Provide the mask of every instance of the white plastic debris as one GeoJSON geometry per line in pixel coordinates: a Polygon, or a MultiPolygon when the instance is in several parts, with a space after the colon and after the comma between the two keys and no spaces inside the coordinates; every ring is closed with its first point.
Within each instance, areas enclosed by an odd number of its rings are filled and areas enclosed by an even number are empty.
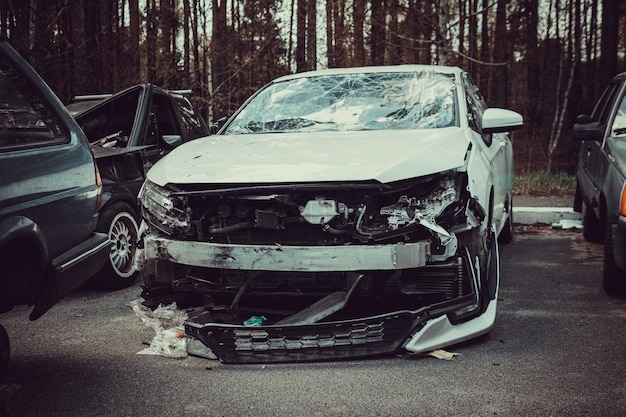
{"type": "Polygon", "coordinates": [[[134,312],[142,321],[147,326],[151,328],[155,331],[155,335],[150,343],[149,347],[138,352],[138,354],[157,355],[173,358],[183,358],[187,357],[187,344],[188,338],[185,337],[183,324],[188,317],[187,313],[178,309],[175,302],[166,306],[160,305],[153,311],[142,305],[142,300],[136,300],[130,303],[130,305],[134,312]]]}
{"type": "Polygon", "coordinates": [[[449,352],[442,349],[438,349],[428,353],[428,356],[443,360],[451,360],[455,357],[461,354],[460,353],[450,352],[449,352]]]}
{"type": "Polygon", "coordinates": [[[451,360],[460,355],[460,353],[450,352],[447,351],[443,349],[437,349],[429,352],[414,353],[416,354],[413,355],[418,356],[428,356],[433,357],[437,359],[444,360],[451,360]]]}
{"type": "Polygon", "coordinates": [[[583,225],[582,226],[582,221],[579,219],[562,219],[558,222],[554,223],[552,223],[552,228],[555,229],[562,229],[562,230],[575,228],[576,229],[582,229],[583,225]]]}

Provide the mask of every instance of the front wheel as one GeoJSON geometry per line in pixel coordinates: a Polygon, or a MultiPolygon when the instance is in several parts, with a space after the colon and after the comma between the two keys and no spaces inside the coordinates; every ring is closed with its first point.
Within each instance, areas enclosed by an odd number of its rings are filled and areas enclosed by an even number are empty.
{"type": "Polygon", "coordinates": [[[612,229],[608,221],[607,222],[605,230],[604,249],[603,274],[603,287],[606,293],[612,296],[621,297],[626,296],[626,270],[621,268],[615,264],[613,249],[613,238],[612,229]]]}
{"type": "Polygon", "coordinates": [[[109,255],[109,260],[95,278],[96,284],[102,288],[114,290],[130,287],[135,281],[138,274],[134,263],[137,249],[138,234],[137,215],[132,207],[124,202],[118,202],[105,209],[100,215],[97,230],[108,234],[111,241],[111,247],[109,255]]]}

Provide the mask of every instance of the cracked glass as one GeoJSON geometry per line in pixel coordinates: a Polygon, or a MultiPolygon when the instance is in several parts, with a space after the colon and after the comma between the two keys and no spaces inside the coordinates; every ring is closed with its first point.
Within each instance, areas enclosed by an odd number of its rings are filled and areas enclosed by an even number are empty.
{"type": "Polygon", "coordinates": [[[410,129],[430,129],[456,126],[456,108],[454,76],[433,71],[412,72],[360,73],[314,76],[273,83],[258,93],[242,110],[227,128],[225,134],[292,132],[410,129]]]}

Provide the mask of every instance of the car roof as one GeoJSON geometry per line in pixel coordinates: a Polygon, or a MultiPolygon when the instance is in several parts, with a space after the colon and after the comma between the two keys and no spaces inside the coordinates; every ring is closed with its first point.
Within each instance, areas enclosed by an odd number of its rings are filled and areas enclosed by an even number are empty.
{"type": "Polygon", "coordinates": [[[382,66],[372,66],[341,68],[335,68],[304,72],[282,76],[273,81],[278,82],[295,79],[321,76],[366,73],[380,73],[399,72],[397,73],[424,71],[433,71],[444,74],[458,75],[465,72],[458,67],[435,65],[405,64],[404,65],[382,66]]]}

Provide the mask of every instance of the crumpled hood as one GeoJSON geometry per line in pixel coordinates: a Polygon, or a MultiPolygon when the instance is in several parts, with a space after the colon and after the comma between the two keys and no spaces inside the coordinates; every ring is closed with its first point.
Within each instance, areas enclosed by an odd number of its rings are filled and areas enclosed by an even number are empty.
{"type": "Polygon", "coordinates": [[[376,180],[384,183],[422,176],[452,169],[462,166],[470,142],[461,128],[449,128],[426,130],[407,130],[289,133],[269,133],[223,136],[217,135],[194,140],[178,147],[152,167],[147,176],[149,180],[159,185],[174,184],[228,183],[237,184],[305,182],[356,181],[376,180]]]}

